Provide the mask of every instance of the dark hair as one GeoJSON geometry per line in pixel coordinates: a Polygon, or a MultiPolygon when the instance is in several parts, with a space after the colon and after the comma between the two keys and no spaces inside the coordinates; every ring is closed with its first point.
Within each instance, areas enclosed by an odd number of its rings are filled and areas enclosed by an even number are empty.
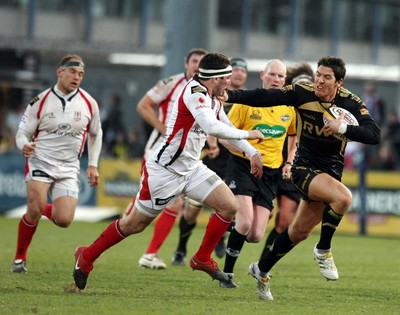
{"type": "Polygon", "coordinates": [[[199,67],[203,69],[215,69],[215,70],[219,69],[223,69],[230,65],[231,64],[229,58],[223,54],[219,53],[209,53],[203,57],[200,62],[199,67]]]}
{"type": "Polygon", "coordinates": [[[192,55],[206,55],[208,52],[205,50],[201,48],[193,48],[195,49],[191,49],[188,53],[185,58],[185,63],[188,63],[192,55]]]}
{"type": "Polygon", "coordinates": [[[65,65],[65,64],[73,59],[78,59],[82,61],[83,64],[83,60],[82,57],[76,54],[70,54],[65,56],[60,60],[59,67],[61,67],[65,65]]]}
{"type": "Polygon", "coordinates": [[[309,79],[311,83],[312,82],[314,81],[314,73],[311,67],[308,63],[304,62],[301,62],[296,65],[291,67],[288,67],[287,70],[286,84],[292,84],[296,83],[296,78],[302,79],[304,80],[309,79]]]}
{"type": "Polygon", "coordinates": [[[336,81],[338,81],[345,78],[346,70],[345,64],[343,60],[341,58],[330,56],[326,56],[328,57],[322,57],[318,62],[318,67],[321,66],[328,67],[332,69],[334,73],[336,81]]]}

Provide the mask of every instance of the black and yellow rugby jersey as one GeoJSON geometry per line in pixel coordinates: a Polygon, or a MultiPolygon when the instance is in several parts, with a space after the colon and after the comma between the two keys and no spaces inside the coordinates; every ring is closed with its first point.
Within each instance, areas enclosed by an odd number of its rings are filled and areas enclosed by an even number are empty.
{"type": "Polygon", "coordinates": [[[344,108],[352,113],[359,122],[359,126],[348,126],[345,135],[346,139],[367,144],[377,144],[380,142],[381,132],[379,126],[370,115],[365,105],[359,97],[342,87],[339,88],[336,96],[332,102],[322,102],[315,94],[315,90],[313,84],[298,84],[294,85],[288,85],[280,89],[231,90],[227,91],[228,97],[227,101],[257,107],[267,107],[285,104],[288,106],[293,106],[297,112],[297,127],[298,147],[294,163],[296,167],[304,166],[327,173],[340,180],[342,175],[344,164],[344,154],[347,141],[338,139],[330,135],[325,131],[323,119],[323,113],[327,107],[334,106],[344,108]]]}

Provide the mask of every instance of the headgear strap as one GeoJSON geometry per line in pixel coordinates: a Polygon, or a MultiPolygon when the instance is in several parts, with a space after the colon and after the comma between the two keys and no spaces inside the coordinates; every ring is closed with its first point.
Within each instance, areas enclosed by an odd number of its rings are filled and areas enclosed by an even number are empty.
{"type": "Polygon", "coordinates": [[[222,69],[207,69],[199,68],[199,78],[207,79],[212,78],[216,78],[220,77],[229,76],[232,74],[232,66],[230,65],[229,64],[226,68],[222,69]]]}
{"type": "Polygon", "coordinates": [[[74,67],[78,67],[84,69],[84,66],[83,62],[77,61],[69,61],[60,66],[61,68],[66,69],[64,68],[74,67]]]}

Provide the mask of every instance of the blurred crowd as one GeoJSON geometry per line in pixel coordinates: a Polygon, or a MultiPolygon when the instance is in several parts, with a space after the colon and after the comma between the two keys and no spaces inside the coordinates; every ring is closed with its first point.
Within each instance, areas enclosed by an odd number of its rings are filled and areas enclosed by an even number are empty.
{"type": "Polygon", "coordinates": [[[345,168],[351,170],[358,169],[363,162],[369,170],[400,170],[400,123],[398,113],[394,107],[388,110],[386,105],[378,93],[374,82],[366,82],[364,86],[364,92],[360,96],[366,105],[371,115],[380,126],[382,131],[382,139],[379,145],[373,146],[350,142],[346,148],[345,163],[345,168]]]}

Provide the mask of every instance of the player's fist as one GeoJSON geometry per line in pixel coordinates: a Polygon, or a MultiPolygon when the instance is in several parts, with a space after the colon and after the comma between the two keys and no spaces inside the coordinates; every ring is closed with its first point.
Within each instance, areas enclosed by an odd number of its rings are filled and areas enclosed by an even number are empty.
{"type": "Polygon", "coordinates": [[[250,130],[248,131],[249,135],[247,139],[249,140],[258,139],[258,143],[262,142],[264,140],[264,136],[261,131],[257,130],[250,130]]]}
{"type": "Polygon", "coordinates": [[[29,142],[31,143],[28,143],[23,146],[22,153],[25,158],[29,158],[31,157],[34,150],[35,150],[36,144],[33,142],[29,142]]]}

